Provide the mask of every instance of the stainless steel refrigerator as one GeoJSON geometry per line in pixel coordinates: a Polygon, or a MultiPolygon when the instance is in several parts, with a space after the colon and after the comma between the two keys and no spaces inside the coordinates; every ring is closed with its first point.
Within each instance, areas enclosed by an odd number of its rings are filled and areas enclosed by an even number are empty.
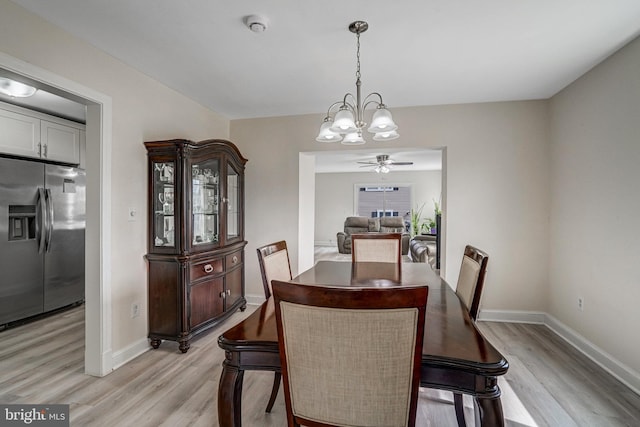
{"type": "Polygon", "coordinates": [[[19,320],[83,301],[85,282],[85,172],[76,168],[17,159],[0,158],[0,327],[19,320]]]}

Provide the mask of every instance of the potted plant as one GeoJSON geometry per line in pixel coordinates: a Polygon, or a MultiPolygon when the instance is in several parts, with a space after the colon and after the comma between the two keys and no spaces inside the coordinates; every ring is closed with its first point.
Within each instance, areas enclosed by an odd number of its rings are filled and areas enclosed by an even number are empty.
{"type": "Polygon", "coordinates": [[[421,232],[424,234],[436,234],[436,222],[435,220],[431,218],[427,218],[423,224],[422,225],[421,232]]]}
{"type": "Polygon", "coordinates": [[[424,207],[424,203],[420,208],[411,210],[411,236],[413,237],[419,233],[424,225],[424,223],[421,224],[421,217],[422,211],[424,207]]]}
{"type": "Polygon", "coordinates": [[[439,202],[438,202],[434,199],[433,198],[434,206],[434,217],[436,220],[429,219],[429,225],[432,234],[436,234],[437,232],[437,225],[436,221],[442,213],[441,210],[439,202]]]}

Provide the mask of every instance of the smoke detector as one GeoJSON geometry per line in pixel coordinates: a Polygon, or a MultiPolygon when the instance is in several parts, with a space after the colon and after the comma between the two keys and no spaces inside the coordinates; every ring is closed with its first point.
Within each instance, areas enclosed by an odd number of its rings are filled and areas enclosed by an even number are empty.
{"type": "Polygon", "coordinates": [[[249,29],[253,32],[259,33],[266,31],[267,27],[267,19],[258,15],[250,15],[245,18],[245,23],[249,29]]]}

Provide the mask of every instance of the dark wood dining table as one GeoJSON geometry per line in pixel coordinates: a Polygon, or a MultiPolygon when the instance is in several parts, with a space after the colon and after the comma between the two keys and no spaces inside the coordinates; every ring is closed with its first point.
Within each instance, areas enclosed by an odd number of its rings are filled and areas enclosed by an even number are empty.
{"type": "MultiPolygon", "coordinates": [[[[425,263],[355,263],[332,261],[319,261],[313,267],[294,278],[291,282],[303,284],[356,287],[383,287],[428,286],[429,292],[425,325],[421,373],[421,386],[459,392],[473,396],[476,403],[476,419],[481,426],[504,426],[504,420],[497,378],[508,371],[508,362],[481,333],[452,288],[425,263]]],[[[220,427],[241,427],[241,403],[243,376],[245,370],[280,371],[277,333],[273,299],[269,298],[248,317],[222,334],[218,339],[219,346],[226,351],[218,392],[218,417],[220,427]]]]}

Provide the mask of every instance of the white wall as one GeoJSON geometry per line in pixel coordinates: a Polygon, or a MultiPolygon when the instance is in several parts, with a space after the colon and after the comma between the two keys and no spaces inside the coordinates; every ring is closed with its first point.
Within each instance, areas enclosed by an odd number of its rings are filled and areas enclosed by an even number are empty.
{"type": "MultiPolygon", "coordinates": [[[[464,247],[468,242],[486,250],[491,256],[482,308],[492,309],[545,311],[547,305],[548,257],[549,154],[547,105],[546,101],[531,101],[432,107],[393,108],[394,119],[400,127],[401,139],[377,144],[383,148],[394,147],[447,148],[442,185],[448,189],[447,200],[442,202],[447,230],[446,257],[452,267],[447,269],[445,278],[455,284],[464,247]]],[[[297,253],[299,237],[313,242],[314,235],[299,236],[296,226],[305,206],[299,207],[298,165],[299,153],[342,149],[339,144],[318,144],[314,139],[322,118],[321,114],[231,121],[231,138],[249,160],[246,173],[246,237],[248,241],[246,271],[248,294],[260,297],[263,293],[255,251],[258,246],[281,239],[287,240],[290,250],[293,273],[297,272],[297,253]]]]}
{"type": "Polygon", "coordinates": [[[354,185],[361,184],[393,185],[395,184],[410,185],[412,189],[413,210],[423,205],[422,219],[434,218],[434,207],[433,200],[440,201],[441,189],[441,171],[419,171],[413,172],[393,171],[389,174],[363,173],[316,173],[315,208],[315,240],[316,244],[329,245],[336,247],[336,232],[343,231],[345,218],[354,215],[354,185]]]}
{"type": "MultiPolygon", "coordinates": [[[[29,63],[111,97],[113,106],[111,180],[108,184],[112,187],[111,224],[111,286],[112,353],[126,352],[130,346],[145,346],[147,331],[147,274],[145,260],[147,231],[146,210],[147,185],[146,180],[146,153],[142,141],[182,137],[195,140],[215,137],[229,138],[229,122],[205,108],[55,27],[7,0],[0,0],[0,51],[12,57],[29,63]],[[130,308],[133,301],[141,303],[141,315],[133,320],[130,316],[130,308]],[[127,216],[129,206],[139,211],[138,221],[129,222],[127,216]]],[[[88,174],[96,174],[100,163],[88,164],[88,174]]],[[[87,286],[98,286],[97,282],[87,286]]],[[[91,146],[88,151],[97,149],[91,146]]],[[[91,218],[97,222],[100,218],[91,218]]]]}
{"type": "Polygon", "coordinates": [[[551,171],[550,296],[549,313],[636,372],[640,372],[640,342],[636,328],[640,325],[640,280],[639,265],[640,160],[640,39],[636,39],[553,98],[551,102],[551,171]],[[577,297],[584,297],[584,311],[577,309],[577,297]]]}

